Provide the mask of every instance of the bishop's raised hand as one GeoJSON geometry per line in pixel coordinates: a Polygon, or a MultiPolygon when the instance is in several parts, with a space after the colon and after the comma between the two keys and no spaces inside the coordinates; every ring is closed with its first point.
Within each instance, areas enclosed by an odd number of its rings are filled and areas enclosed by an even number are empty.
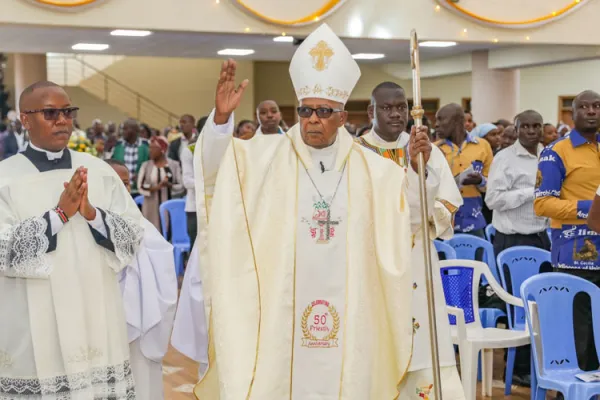
{"type": "Polygon", "coordinates": [[[247,79],[243,80],[237,87],[235,82],[236,76],[237,63],[234,60],[230,59],[222,63],[220,75],[216,91],[214,122],[218,125],[226,124],[231,114],[239,105],[243,94],[249,82],[247,79]]]}

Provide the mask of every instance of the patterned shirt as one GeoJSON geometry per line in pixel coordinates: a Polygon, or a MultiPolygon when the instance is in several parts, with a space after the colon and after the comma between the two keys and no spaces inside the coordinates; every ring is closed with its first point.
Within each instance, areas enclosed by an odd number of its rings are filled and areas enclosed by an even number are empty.
{"type": "Polygon", "coordinates": [[[124,163],[130,173],[130,178],[133,183],[136,179],[136,175],[138,156],[138,149],[142,143],[140,138],[136,142],[132,144],[126,141],[123,141],[124,145],[124,163]]]}
{"type": "MultiPolygon", "coordinates": [[[[569,135],[561,138],[544,149],[539,160],[535,196],[534,208],[537,215],[551,218],[552,238],[552,262],[555,267],[570,269],[600,269],[598,249],[600,245],[600,235],[587,227],[587,218],[597,188],[600,184],[600,148],[598,143],[588,142],[578,131],[572,130],[569,135]]],[[[600,142],[600,133],[596,137],[600,142]]]]}
{"type": "Polygon", "coordinates": [[[447,139],[439,141],[435,143],[443,153],[450,166],[452,174],[455,178],[470,167],[481,171],[482,181],[479,185],[475,185],[459,186],[461,194],[463,198],[463,204],[456,213],[454,230],[457,232],[462,232],[466,233],[485,228],[486,222],[482,212],[483,201],[481,193],[485,190],[488,174],[493,158],[492,150],[488,142],[467,134],[465,141],[459,147],[447,139]]]}

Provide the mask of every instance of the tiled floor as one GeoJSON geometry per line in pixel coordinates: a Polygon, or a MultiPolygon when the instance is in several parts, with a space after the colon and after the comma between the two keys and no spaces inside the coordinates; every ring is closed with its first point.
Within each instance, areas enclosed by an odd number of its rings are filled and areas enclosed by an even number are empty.
{"type": "MultiPolygon", "coordinates": [[[[163,368],[166,400],[194,400],[192,390],[197,379],[197,365],[192,361],[171,348],[164,361],[163,368]]],[[[528,388],[513,387],[513,392],[511,396],[504,396],[504,386],[501,380],[503,375],[503,367],[502,363],[503,357],[502,352],[498,352],[494,358],[495,362],[494,378],[499,380],[494,381],[493,399],[529,400],[530,396],[528,388]]],[[[477,399],[485,399],[478,395],[477,399]]],[[[554,397],[547,396],[549,399],[554,397]]]]}

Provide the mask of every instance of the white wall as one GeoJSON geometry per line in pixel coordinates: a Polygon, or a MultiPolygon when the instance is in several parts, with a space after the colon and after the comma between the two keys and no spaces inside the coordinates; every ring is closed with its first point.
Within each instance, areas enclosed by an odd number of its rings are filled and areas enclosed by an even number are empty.
{"type": "Polygon", "coordinates": [[[520,100],[521,109],[534,109],[541,113],[545,121],[556,124],[558,120],[559,96],[574,96],[584,90],[594,90],[600,93],[600,80],[597,75],[600,70],[600,60],[586,61],[523,69],[521,71],[520,100]]]}

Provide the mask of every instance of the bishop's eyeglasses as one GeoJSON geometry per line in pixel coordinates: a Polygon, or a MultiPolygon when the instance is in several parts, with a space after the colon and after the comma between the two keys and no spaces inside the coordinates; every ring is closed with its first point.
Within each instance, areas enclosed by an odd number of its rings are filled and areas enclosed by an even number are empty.
{"type": "Polygon", "coordinates": [[[309,107],[305,106],[301,106],[297,108],[298,117],[305,118],[310,118],[315,112],[319,118],[327,119],[331,117],[335,113],[345,111],[342,109],[336,109],[324,107],[314,108],[309,107]]]}
{"type": "Polygon", "coordinates": [[[55,121],[59,119],[61,113],[64,115],[65,119],[73,119],[77,117],[77,111],[80,109],[77,107],[67,107],[65,108],[48,108],[33,110],[21,111],[25,114],[30,114],[43,113],[44,119],[48,121],[55,121]]]}

